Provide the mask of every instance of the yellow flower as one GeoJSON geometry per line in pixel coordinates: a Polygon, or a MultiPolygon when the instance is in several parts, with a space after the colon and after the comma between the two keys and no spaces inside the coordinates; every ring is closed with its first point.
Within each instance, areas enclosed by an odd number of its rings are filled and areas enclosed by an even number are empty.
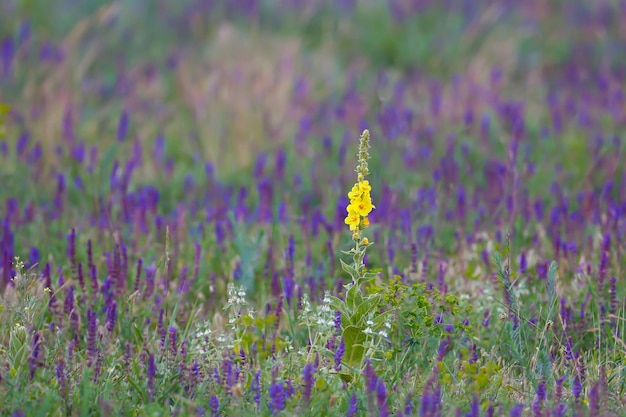
{"type": "Polygon", "coordinates": [[[368,245],[369,243],[369,241],[367,237],[364,237],[362,240],[362,244],[364,245],[368,245]]]}
{"type": "Polygon", "coordinates": [[[368,218],[366,217],[365,216],[362,220],[362,224],[364,227],[368,227],[370,224],[370,222],[368,218]]]}
{"type": "Polygon", "coordinates": [[[363,217],[367,216],[372,210],[374,207],[368,195],[367,198],[364,198],[360,201],[356,203],[355,207],[358,212],[359,215],[363,217]]]}
{"type": "Polygon", "coordinates": [[[356,208],[351,204],[347,206],[347,210],[348,214],[344,221],[346,224],[350,226],[350,231],[354,231],[357,229],[360,222],[360,217],[358,212],[356,208]]]}
{"type": "Polygon", "coordinates": [[[362,191],[359,187],[356,183],[348,194],[349,199],[352,201],[356,200],[360,198],[361,198],[362,191]]]}
{"type": "Polygon", "coordinates": [[[371,187],[368,180],[363,180],[358,183],[358,187],[360,191],[368,193],[371,191],[371,187]]]}

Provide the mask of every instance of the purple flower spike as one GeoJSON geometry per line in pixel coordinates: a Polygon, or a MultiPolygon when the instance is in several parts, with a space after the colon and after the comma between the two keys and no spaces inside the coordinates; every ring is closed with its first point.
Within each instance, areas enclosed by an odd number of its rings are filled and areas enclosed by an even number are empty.
{"type": "Polygon", "coordinates": [[[40,257],[40,253],[37,247],[32,247],[30,251],[29,258],[29,262],[30,266],[33,266],[39,263],[40,257]]]}
{"type": "Polygon", "coordinates": [[[176,327],[172,326],[168,329],[169,339],[169,348],[172,358],[176,356],[178,351],[177,344],[177,332],[176,327]]]}
{"type": "Polygon", "coordinates": [[[56,375],[60,391],[61,391],[62,397],[66,398],[65,397],[67,393],[67,384],[65,372],[65,361],[62,357],[58,361],[56,369],[56,375]]]}
{"type": "Polygon", "coordinates": [[[76,267],[76,232],[74,228],[72,228],[67,238],[68,241],[67,254],[73,269],[76,267]]]}
{"type": "Polygon", "coordinates": [[[358,400],[356,394],[357,393],[353,393],[350,398],[350,405],[346,415],[346,417],[355,417],[358,410],[358,400]]]}
{"type": "Polygon", "coordinates": [[[389,412],[387,403],[387,399],[386,388],[384,382],[380,377],[377,382],[376,393],[377,402],[379,409],[379,417],[389,417],[389,412]]]}
{"type": "Polygon", "coordinates": [[[260,380],[261,372],[259,369],[255,375],[255,376],[252,382],[250,389],[255,392],[254,399],[255,402],[257,406],[257,410],[260,409],[260,405],[261,391],[260,380]]]}
{"type": "Polygon", "coordinates": [[[305,404],[308,405],[311,397],[313,385],[315,377],[314,378],[315,368],[313,364],[307,363],[303,370],[303,381],[304,385],[303,392],[303,399],[305,404]]]}
{"type": "Polygon", "coordinates": [[[532,410],[535,417],[542,417],[542,412],[543,404],[546,398],[546,383],[542,381],[538,383],[536,395],[532,405],[532,410]]]}
{"type": "Polygon", "coordinates": [[[147,370],[147,379],[148,391],[151,398],[154,394],[154,380],[156,372],[156,368],[155,357],[153,353],[151,352],[148,359],[147,370]]]}
{"type": "Polygon", "coordinates": [[[285,408],[286,404],[286,394],[284,388],[284,384],[282,381],[278,381],[270,386],[269,391],[270,398],[269,405],[270,409],[274,415],[285,408]]]}
{"type": "Polygon", "coordinates": [[[115,326],[116,321],[117,317],[117,305],[115,301],[112,301],[107,310],[107,312],[106,327],[107,331],[112,332],[115,326]]]}
{"type": "Polygon", "coordinates": [[[478,395],[474,394],[473,400],[471,404],[469,413],[465,416],[470,417],[480,417],[480,411],[479,400],[478,395]]]}
{"type": "Polygon", "coordinates": [[[119,122],[118,123],[117,134],[117,138],[118,142],[124,142],[126,139],[128,133],[129,127],[129,115],[127,111],[123,110],[120,116],[119,122]]]}
{"type": "Polygon", "coordinates": [[[213,417],[218,417],[220,416],[219,407],[219,403],[218,398],[215,394],[211,397],[210,404],[211,412],[213,417]]]}
{"type": "Polygon", "coordinates": [[[0,60],[1,70],[2,74],[6,76],[10,75],[12,64],[16,49],[14,40],[10,37],[6,37],[0,44],[0,60]]]}
{"type": "Polygon", "coordinates": [[[524,404],[519,403],[514,406],[514,407],[510,409],[509,416],[510,417],[522,417],[524,408],[524,404]]]}
{"type": "Polygon", "coordinates": [[[342,313],[340,310],[336,310],[335,313],[335,329],[338,333],[341,329],[342,321],[342,313]]]}
{"type": "Polygon", "coordinates": [[[342,337],[341,341],[338,347],[334,357],[335,363],[335,369],[338,371],[342,370],[341,369],[341,364],[343,356],[345,353],[345,345],[343,337],[342,337]]]}
{"type": "Polygon", "coordinates": [[[578,374],[577,374],[574,379],[572,386],[572,394],[577,401],[577,403],[580,399],[580,398],[582,391],[582,385],[581,380],[578,374]]]}
{"type": "Polygon", "coordinates": [[[97,335],[97,327],[96,316],[95,312],[88,308],[87,313],[88,337],[87,348],[88,364],[91,366],[95,361],[98,352],[97,351],[96,341],[97,335]]]}

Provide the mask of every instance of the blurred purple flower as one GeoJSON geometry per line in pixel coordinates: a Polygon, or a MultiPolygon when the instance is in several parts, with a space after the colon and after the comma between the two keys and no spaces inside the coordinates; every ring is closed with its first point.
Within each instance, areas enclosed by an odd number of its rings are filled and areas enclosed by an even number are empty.
{"type": "Polygon", "coordinates": [[[303,370],[303,381],[304,385],[303,390],[303,394],[302,394],[304,401],[305,405],[308,405],[311,397],[313,385],[315,377],[314,374],[316,370],[313,364],[307,363],[303,370]]]}
{"type": "Polygon", "coordinates": [[[128,133],[130,121],[130,117],[127,110],[123,110],[120,115],[118,123],[117,132],[117,142],[123,142],[126,140],[128,133]]]}
{"type": "Polygon", "coordinates": [[[357,393],[353,393],[350,398],[350,404],[347,412],[346,417],[355,417],[358,410],[358,400],[356,394],[357,393]]]}
{"type": "Polygon", "coordinates": [[[108,306],[107,310],[106,327],[106,328],[108,332],[112,332],[115,326],[117,318],[117,305],[115,301],[113,300],[108,306]]]}
{"type": "Polygon", "coordinates": [[[270,386],[269,391],[270,400],[269,401],[269,408],[275,416],[280,411],[284,409],[286,405],[286,401],[287,397],[284,387],[284,382],[279,380],[275,382],[270,386]]]}
{"type": "Polygon", "coordinates": [[[216,395],[212,395],[209,406],[210,406],[212,415],[214,417],[218,417],[220,416],[219,409],[219,401],[217,396],[216,395]]]}
{"type": "Polygon", "coordinates": [[[524,404],[518,403],[513,407],[511,408],[509,413],[509,417],[522,417],[523,412],[524,408],[524,404]]]}
{"type": "Polygon", "coordinates": [[[343,357],[345,353],[345,347],[344,338],[342,337],[339,345],[335,353],[334,357],[335,365],[335,369],[338,371],[342,370],[341,369],[341,364],[343,357]]]}
{"type": "Polygon", "coordinates": [[[379,378],[377,383],[376,390],[376,396],[379,412],[379,417],[388,417],[389,413],[387,401],[386,387],[382,378],[379,378]]]}

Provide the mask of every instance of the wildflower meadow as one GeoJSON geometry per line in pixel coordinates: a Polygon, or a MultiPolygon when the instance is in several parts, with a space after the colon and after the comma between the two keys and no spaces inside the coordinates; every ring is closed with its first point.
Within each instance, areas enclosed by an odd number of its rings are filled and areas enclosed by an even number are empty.
{"type": "Polygon", "coordinates": [[[0,0],[0,416],[217,416],[626,417],[626,2],[621,0],[54,0],[0,0]]]}

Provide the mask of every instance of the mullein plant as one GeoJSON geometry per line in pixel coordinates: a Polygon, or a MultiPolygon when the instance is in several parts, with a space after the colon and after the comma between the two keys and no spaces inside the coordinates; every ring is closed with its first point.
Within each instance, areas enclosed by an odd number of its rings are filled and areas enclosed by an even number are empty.
{"type": "Polygon", "coordinates": [[[352,381],[356,375],[360,375],[367,357],[375,358],[375,354],[381,351],[380,346],[381,342],[388,337],[388,331],[391,327],[390,316],[391,310],[380,312],[384,300],[380,293],[367,294],[363,287],[378,276],[377,272],[368,271],[364,261],[367,248],[373,244],[363,233],[370,225],[368,216],[375,207],[371,198],[371,184],[365,179],[369,172],[368,164],[370,143],[370,133],[365,129],[360,137],[357,169],[357,181],[348,194],[350,202],[346,209],[347,215],[344,221],[349,227],[355,247],[342,253],[353,257],[351,265],[341,260],[342,269],[349,274],[352,279],[345,287],[345,298],[331,297],[331,306],[336,310],[341,312],[341,326],[343,355],[337,367],[345,380],[352,381]],[[347,372],[340,365],[345,365],[347,372]]]}

